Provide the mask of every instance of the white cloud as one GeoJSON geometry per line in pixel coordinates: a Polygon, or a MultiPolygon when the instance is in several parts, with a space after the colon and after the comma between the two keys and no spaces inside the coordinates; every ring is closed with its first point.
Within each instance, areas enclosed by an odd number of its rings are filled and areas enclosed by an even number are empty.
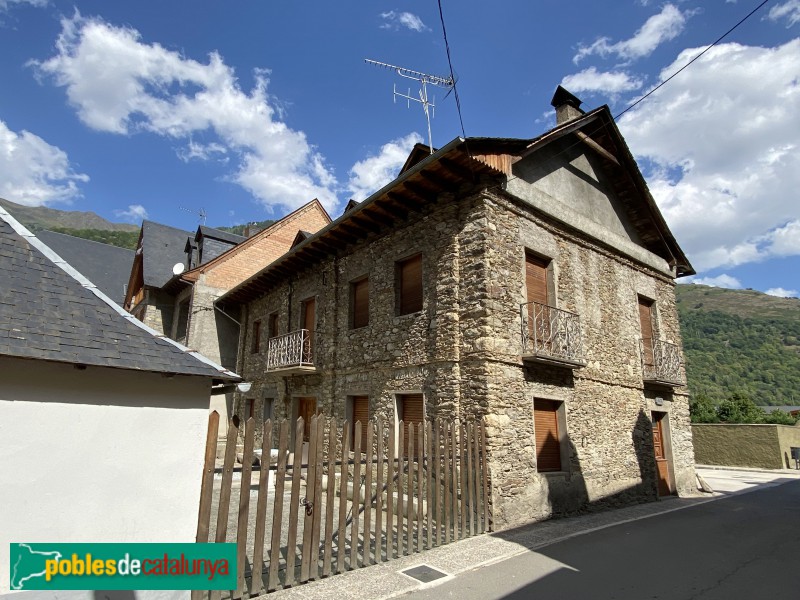
{"type": "Polygon", "coordinates": [[[384,19],[384,23],[379,27],[386,29],[399,29],[401,26],[417,32],[425,31],[430,29],[423,23],[420,17],[409,12],[388,11],[379,15],[384,19]]]}
{"type": "Polygon", "coordinates": [[[42,7],[46,6],[49,2],[49,0],[0,0],[0,11],[5,11],[9,9],[12,5],[19,4],[27,4],[31,5],[35,7],[42,7]]]}
{"type": "Polygon", "coordinates": [[[114,214],[119,217],[123,218],[127,221],[135,223],[138,223],[148,218],[148,214],[146,209],[141,205],[138,204],[134,205],[129,205],[127,210],[115,210],[114,214]]]}
{"type": "Polygon", "coordinates": [[[351,168],[348,188],[352,193],[352,198],[360,202],[393,180],[413,149],[414,144],[422,142],[420,134],[413,132],[405,137],[393,140],[383,145],[378,154],[358,162],[351,168]]]}
{"type": "Polygon", "coordinates": [[[629,39],[613,43],[606,37],[599,38],[589,46],[580,46],[578,52],[573,58],[575,65],[584,58],[591,55],[598,55],[604,58],[613,55],[628,61],[648,56],[662,43],[674,39],[683,31],[687,18],[692,15],[690,11],[682,12],[672,4],[666,4],[659,13],[650,17],[638,31],[629,39]]]}
{"type": "Polygon", "coordinates": [[[771,288],[765,291],[766,294],[779,297],[786,298],[795,298],[800,295],[797,290],[788,290],[781,287],[771,288]]]}
{"type": "Polygon", "coordinates": [[[329,209],[335,208],[337,200],[334,192],[336,181],[319,152],[309,143],[304,132],[290,129],[281,119],[281,112],[267,92],[268,71],[255,71],[255,86],[248,92],[242,90],[233,71],[216,52],[211,53],[206,64],[184,57],[157,44],[143,43],[137,30],[111,25],[98,18],[83,18],[77,11],[73,17],[62,19],[62,31],[56,43],[56,54],[47,60],[33,63],[39,74],[66,88],[67,97],[84,123],[95,130],[123,134],[149,132],[186,143],[188,148],[180,153],[184,160],[205,159],[225,153],[237,158],[236,169],[228,178],[245,188],[269,208],[279,205],[293,209],[316,197],[329,209]],[[199,145],[191,139],[195,134],[214,141],[199,145]]]}
{"type": "Polygon", "coordinates": [[[575,93],[583,91],[596,92],[603,92],[609,94],[618,94],[622,92],[627,92],[639,89],[642,85],[642,80],[621,71],[605,72],[600,72],[593,66],[578,73],[565,76],[560,85],[575,93]]]}
{"type": "Polygon", "coordinates": [[[715,277],[693,277],[689,282],[694,284],[733,289],[741,289],[742,286],[739,280],[726,274],[722,274],[715,277]]]}
{"type": "Polygon", "coordinates": [[[41,138],[27,131],[15,132],[0,120],[0,197],[28,206],[37,206],[60,201],[68,201],[81,195],[77,183],[89,181],[88,175],[74,172],[66,153],[58,147],[50,145],[41,138]]]}
{"type": "MultiPolygon", "coordinates": [[[[774,48],[752,47],[733,43],[716,46],[673,81],[620,119],[620,126],[635,156],[647,158],[654,167],[649,177],[650,188],[673,231],[698,271],[759,261],[772,256],[800,255],[800,146],[796,137],[800,127],[800,86],[796,77],[800,69],[800,38],[774,48]]],[[[673,63],[661,71],[662,81],[703,50],[697,48],[684,50],[673,63]]]]}
{"type": "Polygon", "coordinates": [[[190,139],[185,148],[182,148],[177,151],[178,157],[185,162],[193,160],[210,160],[218,156],[222,161],[227,162],[228,158],[226,155],[228,151],[224,145],[214,142],[203,144],[190,139]]]}
{"type": "Polygon", "coordinates": [[[800,0],[790,0],[772,7],[768,13],[767,18],[773,21],[777,21],[784,18],[787,20],[787,27],[791,27],[800,21],[800,0]]]}

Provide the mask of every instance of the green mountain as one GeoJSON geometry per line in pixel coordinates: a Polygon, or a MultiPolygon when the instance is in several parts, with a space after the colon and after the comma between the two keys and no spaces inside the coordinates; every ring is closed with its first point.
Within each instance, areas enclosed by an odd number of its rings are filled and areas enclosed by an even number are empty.
{"type": "Polygon", "coordinates": [[[244,236],[247,229],[249,228],[249,235],[251,236],[260,231],[266,228],[276,221],[271,220],[267,220],[252,222],[241,225],[217,227],[216,229],[237,235],[244,236]]]}
{"type": "Polygon", "coordinates": [[[0,198],[0,206],[6,210],[15,218],[34,232],[45,229],[56,230],[66,233],[63,229],[78,230],[118,231],[139,232],[139,226],[131,224],[115,223],[108,221],[93,212],[70,211],[41,207],[28,207],[0,198]]]}
{"type": "Polygon", "coordinates": [[[704,395],[716,403],[738,394],[748,397],[759,405],[800,405],[800,299],[775,297],[751,290],[735,290],[690,284],[675,286],[684,346],[689,390],[693,396],[704,395]]]}

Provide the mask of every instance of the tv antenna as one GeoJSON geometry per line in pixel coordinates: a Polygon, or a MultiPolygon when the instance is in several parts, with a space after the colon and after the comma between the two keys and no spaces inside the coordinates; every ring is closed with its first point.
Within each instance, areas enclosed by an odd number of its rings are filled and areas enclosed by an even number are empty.
{"type": "Polygon", "coordinates": [[[206,220],[207,214],[204,208],[201,208],[197,211],[188,208],[182,207],[178,207],[182,210],[199,216],[199,221],[201,225],[206,225],[206,220]]]}
{"type": "Polygon", "coordinates": [[[369,59],[365,59],[366,63],[393,70],[400,76],[408,79],[417,80],[420,84],[420,89],[417,97],[411,95],[410,87],[407,94],[397,91],[395,83],[393,91],[393,98],[395,102],[398,96],[407,100],[408,109],[410,106],[410,102],[413,101],[421,104],[426,117],[429,143],[429,147],[432,155],[433,149],[431,127],[431,118],[435,112],[435,96],[432,102],[428,99],[427,88],[428,84],[452,90],[455,84],[455,80],[451,77],[444,77],[425,73],[377,61],[369,59]]]}

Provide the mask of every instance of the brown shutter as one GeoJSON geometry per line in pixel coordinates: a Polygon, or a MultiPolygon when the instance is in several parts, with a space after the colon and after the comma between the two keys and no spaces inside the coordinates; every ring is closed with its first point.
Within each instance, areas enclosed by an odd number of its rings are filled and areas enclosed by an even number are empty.
{"type": "Polygon", "coordinates": [[[273,313],[269,315],[268,326],[268,338],[276,337],[278,334],[278,313],[273,313]]]}
{"type": "Polygon", "coordinates": [[[353,311],[352,328],[358,328],[368,325],[369,321],[369,298],[368,294],[369,284],[369,280],[365,278],[352,284],[352,293],[353,311]]]}
{"type": "Polygon", "coordinates": [[[534,416],[537,468],[537,472],[544,472],[561,471],[561,446],[559,438],[557,412],[559,406],[558,402],[543,400],[534,400],[534,416]]]}
{"type": "Polygon", "coordinates": [[[310,441],[310,420],[317,412],[316,398],[312,397],[300,397],[298,400],[298,418],[301,417],[304,419],[304,424],[303,441],[310,441]]]}
{"type": "Polygon", "coordinates": [[[352,422],[351,439],[352,449],[355,445],[355,422],[361,422],[361,443],[362,453],[366,449],[366,434],[367,424],[369,420],[369,401],[368,396],[354,396],[352,399],[352,422]]]}
{"type": "MultiPolygon", "coordinates": [[[[412,423],[416,426],[424,421],[424,403],[422,394],[409,394],[401,396],[402,404],[401,417],[404,423],[403,440],[404,438],[404,446],[406,453],[409,446],[408,433],[408,424],[412,423]]],[[[419,449],[415,448],[415,456],[419,456],[419,449]]]]}
{"type": "Polygon", "coordinates": [[[252,353],[258,353],[260,348],[260,330],[261,322],[262,321],[258,320],[253,323],[252,351],[252,353]]]}
{"type": "Polygon", "coordinates": [[[639,296],[638,303],[640,324],[643,341],[643,350],[644,354],[643,358],[645,365],[653,365],[654,361],[653,352],[653,336],[652,301],[639,296]]]}
{"type": "Polygon", "coordinates": [[[547,279],[548,261],[526,253],[526,280],[527,298],[528,302],[536,302],[541,304],[548,305],[549,303],[547,279]]]}
{"type": "Polygon", "coordinates": [[[422,255],[417,255],[399,263],[400,295],[400,309],[399,314],[403,315],[421,311],[423,306],[422,273],[422,255]]]}

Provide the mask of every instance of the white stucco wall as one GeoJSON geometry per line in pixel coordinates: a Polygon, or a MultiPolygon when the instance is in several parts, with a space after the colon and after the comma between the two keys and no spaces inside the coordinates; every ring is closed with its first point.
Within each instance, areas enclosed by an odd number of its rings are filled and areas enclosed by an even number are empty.
{"type": "Polygon", "coordinates": [[[169,378],[157,374],[91,367],[80,371],[69,365],[0,357],[0,594],[9,591],[9,542],[194,542],[209,404],[209,379],[199,377],[176,376],[169,378]]]}

